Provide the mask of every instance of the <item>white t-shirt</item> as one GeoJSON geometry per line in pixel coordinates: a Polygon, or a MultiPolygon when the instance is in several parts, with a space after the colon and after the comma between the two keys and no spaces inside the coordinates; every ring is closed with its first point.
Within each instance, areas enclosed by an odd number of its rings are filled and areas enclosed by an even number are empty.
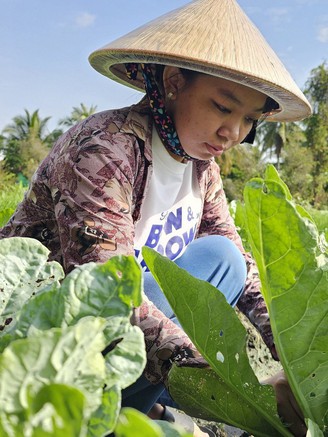
{"type": "Polygon", "coordinates": [[[154,127],[152,139],[153,170],[147,195],[141,207],[141,219],[136,223],[134,245],[136,257],[143,269],[147,270],[141,252],[141,248],[146,245],[172,260],[181,256],[190,242],[194,239],[195,230],[200,219],[202,205],[199,186],[196,175],[196,168],[190,160],[187,164],[177,161],[166,151],[154,127]]]}

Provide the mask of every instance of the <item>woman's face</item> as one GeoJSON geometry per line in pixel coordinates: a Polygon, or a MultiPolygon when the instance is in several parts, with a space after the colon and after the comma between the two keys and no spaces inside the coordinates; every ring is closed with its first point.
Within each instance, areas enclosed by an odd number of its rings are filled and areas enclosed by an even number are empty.
{"type": "Polygon", "coordinates": [[[187,80],[177,67],[166,67],[163,76],[166,95],[170,92],[174,94],[167,101],[167,109],[174,121],[179,138],[183,148],[190,156],[202,160],[207,160],[216,156],[220,156],[223,152],[240,143],[250,131],[254,122],[261,117],[267,96],[255,90],[227,80],[203,74],[196,74],[191,80],[187,80]]]}

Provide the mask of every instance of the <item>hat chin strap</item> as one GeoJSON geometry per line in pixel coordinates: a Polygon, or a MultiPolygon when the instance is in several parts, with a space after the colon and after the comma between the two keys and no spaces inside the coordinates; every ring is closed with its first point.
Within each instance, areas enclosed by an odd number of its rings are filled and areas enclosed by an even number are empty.
{"type": "Polygon", "coordinates": [[[141,64],[131,63],[125,65],[127,73],[127,77],[131,80],[136,80],[139,66],[139,64],[141,69],[144,80],[145,90],[148,98],[149,104],[156,129],[161,140],[168,152],[182,158],[186,161],[196,161],[197,159],[192,157],[186,153],[181,144],[172,118],[168,115],[165,106],[165,101],[155,80],[150,64],[141,64]]]}

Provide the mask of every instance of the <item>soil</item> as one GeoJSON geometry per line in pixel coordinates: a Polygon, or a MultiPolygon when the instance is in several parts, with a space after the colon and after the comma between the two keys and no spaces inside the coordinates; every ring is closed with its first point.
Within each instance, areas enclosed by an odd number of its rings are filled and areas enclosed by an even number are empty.
{"type": "MultiPolygon", "coordinates": [[[[241,313],[237,313],[240,319],[246,328],[248,333],[247,352],[250,363],[256,375],[260,381],[266,379],[266,378],[275,374],[281,369],[281,365],[273,359],[270,352],[264,343],[259,333],[241,313]]],[[[244,437],[251,435],[240,429],[224,424],[213,422],[209,422],[195,418],[194,421],[200,425],[205,425],[210,428],[211,428],[217,437],[244,437]]]]}

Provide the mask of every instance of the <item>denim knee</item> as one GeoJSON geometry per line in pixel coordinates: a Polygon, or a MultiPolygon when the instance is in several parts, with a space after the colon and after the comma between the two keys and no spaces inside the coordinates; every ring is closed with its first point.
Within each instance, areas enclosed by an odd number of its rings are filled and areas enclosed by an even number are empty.
{"type": "Polygon", "coordinates": [[[190,272],[194,276],[210,283],[223,293],[226,297],[229,304],[235,305],[240,297],[243,291],[247,275],[246,263],[242,254],[233,241],[224,236],[212,235],[194,240],[188,247],[185,253],[176,262],[176,264],[190,272]]]}

